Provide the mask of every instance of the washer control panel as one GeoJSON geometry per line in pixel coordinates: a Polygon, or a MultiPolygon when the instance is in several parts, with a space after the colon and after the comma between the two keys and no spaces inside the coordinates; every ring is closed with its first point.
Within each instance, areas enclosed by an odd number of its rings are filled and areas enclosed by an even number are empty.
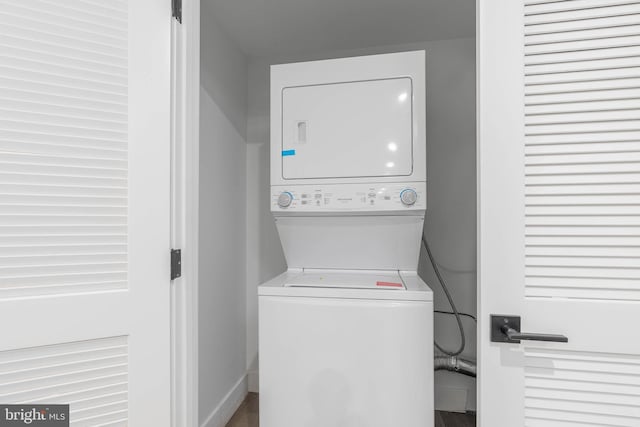
{"type": "Polygon", "coordinates": [[[275,186],[271,186],[271,210],[275,212],[293,211],[302,212],[369,211],[420,210],[426,209],[426,183],[420,183],[344,184],[275,186]]]}

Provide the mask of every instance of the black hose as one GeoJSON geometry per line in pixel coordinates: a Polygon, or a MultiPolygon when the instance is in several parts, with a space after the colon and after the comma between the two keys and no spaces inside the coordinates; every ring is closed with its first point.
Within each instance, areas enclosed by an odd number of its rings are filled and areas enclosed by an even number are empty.
{"type": "Polygon", "coordinates": [[[435,347],[441,352],[450,356],[456,356],[462,353],[466,345],[466,340],[463,326],[461,316],[456,307],[452,297],[440,272],[433,256],[423,232],[422,241],[425,247],[428,256],[440,284],[446,296],[457,321],[460,334],[461,342],[457,351],[448,351],[443,348],[434,340],[435,347]]]}
{"type": "MultiPolygon", "coordinates": [[[[461,316],[467,317],[472,319],[473,321],[477,323],[477,320],[475,316],[467,313],[459,312],[458,314],[461,316]]],[[[439,310],[434,310],[434,313],[439,314],[455,315],[455,313],[451,311],[439,310]]]]}

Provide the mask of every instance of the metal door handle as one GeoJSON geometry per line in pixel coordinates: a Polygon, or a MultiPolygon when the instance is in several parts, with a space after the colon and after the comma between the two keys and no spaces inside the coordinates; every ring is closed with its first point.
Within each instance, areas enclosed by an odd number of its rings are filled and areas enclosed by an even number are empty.
{"type": "Polygon", "coordinates": [[[568,339],[565,335],[551,334],[525,333],[520,331],[521,320],[520,316],[491,315],[491,342],[516,343],[520,343],[521,340],[543,341],[568,343],[568,339]]]}
{"type": "Polygon", "coordinates": [[[564,335],[550,334],[526,333],[519,332],[512,328],[506,325],[501,326],[501,331],[507,336],[510,341],[523,340],[541,341],[562,342],[568,342],[568,338],[564,335]]]}

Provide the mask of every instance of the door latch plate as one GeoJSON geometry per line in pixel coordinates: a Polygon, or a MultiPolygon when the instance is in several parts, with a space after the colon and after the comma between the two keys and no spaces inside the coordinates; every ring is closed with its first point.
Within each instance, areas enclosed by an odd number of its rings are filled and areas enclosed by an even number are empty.
{"type": "Polygon", "coordinates": [[[505,325],[519,332],[521,331],[521,316],[501,315],[491,315],[491,342],[510,343],[514,343],[516,344],[521,342],[520,340],[510,339],[507,336],[502,330],[502,327],[505,325]]]}

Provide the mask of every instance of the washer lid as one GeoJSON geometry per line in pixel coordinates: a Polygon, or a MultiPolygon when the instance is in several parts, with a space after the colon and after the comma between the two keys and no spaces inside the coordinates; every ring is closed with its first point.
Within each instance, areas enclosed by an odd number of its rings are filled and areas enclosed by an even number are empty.
{"type": "Polygon", "coordinates": [[[305,271],[296,276],[291,277],[283,283],[284,287],[335,288],[358,289],[396,290],[406,290],[403,280],[397,272],[368,272],[364,273],[360,272],[346,272],[324,271],[313,270],[315,271],[305,271]]]}
{"type": "Polygon", "coordinates": [[[258,295],[263,296],[357,299],[387,300],[398,301],[433,301],[432,290],[422,281],[415,271],[334,270],[314,269],[290,269],[280,275],[258,286],[258,295]]]}

